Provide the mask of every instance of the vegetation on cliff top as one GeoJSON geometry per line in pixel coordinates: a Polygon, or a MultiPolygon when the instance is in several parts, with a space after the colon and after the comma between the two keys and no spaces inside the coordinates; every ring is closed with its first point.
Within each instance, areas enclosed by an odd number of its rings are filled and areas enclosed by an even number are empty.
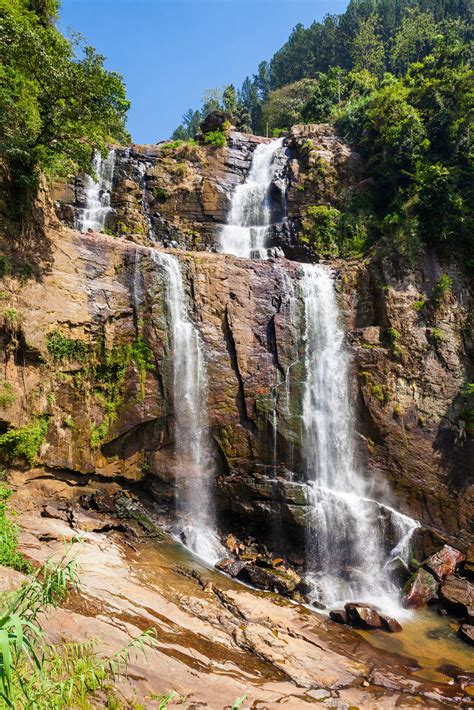
{"type": "Polygon", "coordinates": [[[35,186],[38,169],[53,175],[70,173],[79,169],[90,169],[94,149],[105,151],[107,142],[127,140],[125,119],[129,104],[122,79],[119,75],[104,68],[104,58],[91,47],[84,45],[81,36],[75,35],[72,40],[66,39],[54,25],[58,10],[58,0],[0,0],[0,156],[9,168],[16,188],[20,191],[35,186]]]}

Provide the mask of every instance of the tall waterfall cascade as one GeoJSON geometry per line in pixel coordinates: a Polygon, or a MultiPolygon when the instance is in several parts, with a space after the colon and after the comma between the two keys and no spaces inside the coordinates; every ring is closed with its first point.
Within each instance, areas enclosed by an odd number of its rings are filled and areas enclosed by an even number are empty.
{"type": "Polygon", "coordinates": [[[187,301],[179,259],[174,255],[156,251],[152,257],[164,276],[166,287],[166,301],[167,315],[171,336],[175,456],[177,519],[177,533],[190,550],[207,562],[213,564],[225,555],[215,532],[211,486],[214,470],[208,426],[207,393],[207,375],[202,343],[198,332],[188,314],[187,301]]]}
{"type": "Polygon", "coordinates": [[[110,205],[110,196],[112,188],[113,177],[115,162],[115,150],[111,149],[104,160],[98,151],[94,154],[93,166],[96,179],[90,176],[86,176],[85,193],[85,206],[78,211],[76,223],[77,229],[82,232],[86,232],[90,229],[94,231],[101,231],[104,229],[106,217],[112,209],[110,205]]]}
{"type": "Polygon", "coordinates": [[[267,143],[258,145],[253,154],[251,167],[245,182],[237,186],[232,197],[231,206],[228,217],[228,224],[223,226],[220,236],[220,252],[247,258],[257,255],[261,258],[265,256],[265,241],[271,219],[271,208],[268,193],[275,174],[275,155],[283,147],[283,138],[267,143]]]}
{"type": "Polygon", "coordinates": [[[310,508],[310,519],[307,531],[306,550],[308,577],[313,587],[314,598],[332,607],[351,599],[372,601],[387,610],[397,608],[398,591],[391,584],[385,565],[395,557],[407,558],[409,554],[409,540],[417,522],[374,499],[370,485],[357,466],[354,443],[353,418],[349,387],[349,356],[345,346],[333,281],[330,270],[320,265],[304,265],[300,286],[304,309],[304,358],[305,374],[302,409],[303,433],[303,454],[306,461],[310,508]],[[385,541],[387,529],[394,544],[387,550],[385,541]]]}

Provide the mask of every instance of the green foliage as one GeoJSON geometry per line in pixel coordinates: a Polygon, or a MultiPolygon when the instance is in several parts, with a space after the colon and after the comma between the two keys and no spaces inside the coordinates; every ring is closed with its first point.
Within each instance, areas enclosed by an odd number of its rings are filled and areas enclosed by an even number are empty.
{"type": "Polygon", "coordinates": [[[357,71],[365,70],[377,76],[382,75],[384,68],[384,46],[378,30],[378,16],[374,13],[360,22],[357,35],[354,39],[352,47],[352,54],[353,68],[357,71]]]}
{"type": "Polygon", "coordinates": [[[28,578],[19,590],[3,597],[0,618],[0,695],[5,707],[26,710],[32,708],[39,710],[66,710],[70,708],[89,707],[99,691],[105,690],[120,677],[126,677],[130,660],[140,654],[146,655],[147,648],[156,646],[154,630],[147,630],[109,658],[104,658],[97,654],[94,641],[52,645],[47,642],[42,627],[44,616],[63,602],[70,587],[78,588],[77,565],[72,561],[67,561],[65,556],[58,566],[49,560],[32,577],[28,578]]]}
{"type": "Polygon", "coordinates": [[[426,306],[427,302],[428,301],[424,298],[420,298],[420,299],[416,301],[413,305],[413,306],[417,312],[421,311],[426,306]]]}
{"type": "Polygon", "coordinates": [[[451,277],[447,274],[443,273],[438,281],[434,287],[431,296],[432,300],[436,303],[440,303],[444,299],[451,293],[453,282],[451,277]]]}
{"type": "Polygon", "coordinates": [[[323,205],[317,205],[307,208],[303,221],[303,234],[302,241],[308,243],[315,252],[324,256],[330,256],[338,253],[337,237],[341,214],[337,209],[323,205]]]}
{"type": "Polygon", "coordinates": [[[154,368],[152,351],[142,337],[138,337],[133,343],[114,347],[108,351],[103,348],[97,355],[97,360],[89,365],[87,374],[94,384],[94,393],[103,406],[105,413],[103,421],[98,425],[92,423],[90,442],[92,448],[98,448],[106,439],[111,426],[117,417],[117,412],[123,401],[124,394],[123,387],[128,368],[133,364],[137,370],[141,399],[145,399],[145,387],[147,372],[154,368]]]}
{"type": "Polygon", "coordinates": [[[205,143],[217,148],[221,148],[225,146],[227,141],[225,130],[217,130],[213,131],[210,131],[204,134],[204,139],[205,143]]]}
{"type": "Polygon", "coordinates": [[[34,463],[40,448],[46,437],[49,422],[47,416],[38,416],[34,422],[23,427],[9,429],[4,434],[0,435],[0,457],[5,461],[10,462],[23,462],[32,466],[34,463]]]}
{"type": "Polygon", "coordinates": [[[402,350],[399,343],[401,336],[398,330],[393,327],[389,327],[385,333],[386,339],[391,350],[394,355],[399,355],[402,350]]]}
{"type": "Polygon", "coordinates": [[[445,337],[444,333],[439,328],[435,327],[430,331],[433,338],[437,344],[438,344],[444,341],[445,337]]]}
{"type": "Polygon", "coordinates": [[[27,3],[22,0],[0,0],[0,154],[8,161],[17,191],[35,187],[37,167],[52,175],[72,172],[72,168],[90,170],[93,149],[105,151],[107,142],[127,140],[128,136],[125,130],[125,116],[129,106],[121,76],[104,68],[104,58],[91,47],[81,45],[79,35],[70,42],[61,34],[51,20],[55,15],[58,4],[50,0],[37,0],[27,3]]]}
{"type": "Polygon", "coordinates": [[[72,361],[79,362],[83,362],[87,354],[87,345],[83,341],[76,339],[72,339],[64,335],[58,330],[54,330],[47,338],[46,342],[48,351],[54,361],[62,363],[72,361]]]}
{"type": "Polygon", "coordinates": [[[274,128],[287,129],[297,123],[301,122],[301,112],[313,95],[317,86],[316,82],[312,79],[304,79],[299,81],[272,91],[269,96],[267,101],[262,105],[262,125],[271,132],[274,128]]]}
{"type": "Polygon", "coordinates": [[[7,487],[4,483],[0,483],[0,564],[6,567],[9,567],[21,572],[31,572],[31,566],[22,553],[18,549],[20,529],[13,521],[10,517],[15,513],[8,507],[8,500],[12,494],[12,490],[7,487]]]}
{"type": "Polygon", "coordinates": [[[0,409],[4,409],[9,407],[15,402],[16,398],[12,385],[8,381],[4,380],[0,380],[0,409]]]}

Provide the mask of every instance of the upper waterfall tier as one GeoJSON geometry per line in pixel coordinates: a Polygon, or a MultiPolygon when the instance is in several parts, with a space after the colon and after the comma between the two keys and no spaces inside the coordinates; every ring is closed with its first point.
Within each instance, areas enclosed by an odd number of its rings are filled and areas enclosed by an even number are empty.
{"type": "Polygon", "coordinates": [[[76,225],[78,230],[82,232],[93,231],[103,231],[106,219],[111,210],[111,195],[116,154],[115,150],[110,150],[106,158],[102,158],[100,152],[95,153],[93,161],[94,177],[88,175],[85,177],[84,204],[76,211],[76,225]]]}
{"type": "Polygon", "coordinates": [[[254,152],[250,171],[244,183],[237,186],[233,195],[227,224],[222,229],[220,237],[220,251],[242,257],[250,258],[252,256],[265,256],[266,236],[271,220],[270,187],[274,179],[276,166],[275,156],[283,147],[283,138],[267,143],[259,144],[254,152]]]}

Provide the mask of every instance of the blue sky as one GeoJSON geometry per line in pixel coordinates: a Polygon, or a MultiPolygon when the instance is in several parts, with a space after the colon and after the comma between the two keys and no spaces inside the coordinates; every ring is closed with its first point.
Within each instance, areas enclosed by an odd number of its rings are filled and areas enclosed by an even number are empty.
{"type": "Polygon", "coordinates": [[[307,26],[314,20],[320,20],[327,12],[336,13],[344,10],[348,0],[62,0],[60,26],[63,31],[71,28],[82,33],[92,45],[107,58],[106,66],[121,73],[125,80],[132,107],[129,114],[128,127],[136,143],[152,143],[168,137],[181,120],[181,116],[189,107],[198,108],[205,89],[232,83],[239,87],[246,75],[254,73],[260,61],[269,58],[286,40],[292,28],[299,22],[307,26]]]}

